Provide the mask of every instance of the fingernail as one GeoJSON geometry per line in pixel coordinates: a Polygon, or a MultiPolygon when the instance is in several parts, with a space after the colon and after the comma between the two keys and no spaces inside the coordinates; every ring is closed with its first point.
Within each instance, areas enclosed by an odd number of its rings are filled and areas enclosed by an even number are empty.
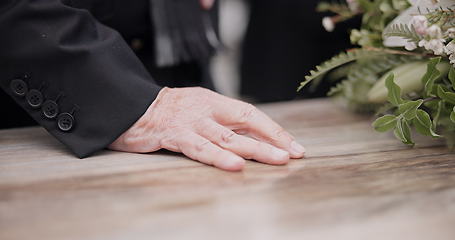
{"type": "Polygon", "coordinates": [[[273,148],[272,151],[272,156],[277,162],[277,164],[283,163],[283,164],[288,162],[289,160],[289,153],[283,150],[277,148],[273,148]]]}
{"type": "Polygon", "coordinates": [[[245,163],[245,160],[239,157],[231,157],[229,158],[224,160],[220,162],[219,163],[217,167],[221,168],[225,170],[233,171],[237,171],[242,169],[245,163]]]}
{"type": "Polygon", "coordinates": [[[295,157],[302,157],[305,152],[305,148],[301,145],[295,141],[294,140],[291,144],[291,154],[295,157]]]}

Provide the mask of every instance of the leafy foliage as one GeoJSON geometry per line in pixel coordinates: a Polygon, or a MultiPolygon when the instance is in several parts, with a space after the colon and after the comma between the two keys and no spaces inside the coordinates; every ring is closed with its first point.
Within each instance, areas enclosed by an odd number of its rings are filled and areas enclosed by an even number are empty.
{"type": "Polygon", "coordinates": [[[434,126],[431,120],[430,116],[426,111],[419,109],[418,109],[416,113],[416,117],[413,120],[413,124],[417,132],[423,135],[428,136],[436,137],[440,137],[440,135],[436,134],[434,131],[434,126]]]}
{"type": "Polygon", "coordinates": [[[401,37],[413,42],[418,43],[422,38],[422,36],[416,33],[414,28],[412,25],[410,26],[406,24],[394,24],[384,30],[383,35],[385,37],[401,37]]]}
{"type": "MultiPolygon", "coordinates": [[[[344,101],[350,109],[360,112],[375,112],[378,117],[371,125],[377,132],[385,132],[392,131],[398,140],[408,145],[414,146],[413,135],[416,133],[433,138],[444,138],[449,147],[455,147],[455,54],[448,44],[454,40],[455,31],[449,29],[455,28],[455,10],[441,7],[436,9],[419,9],[428,21],[429,26],[435,24],[441,28],[443,39],[436,41],[428,34],[417,33],[413,25],[398,23],[390,26],[390,22],[410,6],[409,0],[353,0],[348,2],[332,0],[332,3],[320,3],[318,11],[330,11],[337,14],[330,19],[343,20],[361,14],[362,18],[361,28],[352,30],[350,34],[351,43],[359,45],[359,48],[340,54],[322,64],[310,73],[300,85],[299,90],[314,80],[323,80],[335,77],[336,85],[330,89],[328,95],[344,101]],[[413,51],[383,46],[383,37],[400,37],[408,41],[407,49],[413,49],[416,45],[421,47],[413,51]],[[442,53],[433,50],[435,46],[442,43],[445,48],[442,53]]],[[[442,35],[434,31],[433,35],[442,35]]]]}
{"type": "Polygon", "coordinates": [[[398,118],[394,132],[395,136],[405,144],[409,145],[413,145],[416,144],[412,141],[411,137],[411,133],[409,124],[407,120],[403,118],[398,118]]]}
{"type": "Polygon", "coordinates": [[[363,58],[370,58],[374,56],[386,55],[387,53],[382,52],[378,51],[374,51],[363,49],[355,49],[344,53],[340,53],[340,54],[334,57],[318,66],[317,66],[315,70],[311,70],[309,75],[305,77],[305,81],[301,82],[298,91],[299,91],[306,85],[313,80],[317,78],[322,76],[328,72],[338,67],[353,61],[359,60],[363,58]]]}
{"type": "Polygon", "coordinates": [[[361,59],[364,61],[357,61],[353,66],[349,66],[348,70],[345,74],[345,78],[329,90],[328,95],[338,97],[345,102],[348,108],[357,112],[375,112],[382,106],[368,102],[367,94],[373,85],[386,72],[395,67],[419,58],[413,56],[386,54],[388,55],[377,56],[366,59],[361,59]]]}
{"type": "Polygon", "coordinates": [[[385,132],[395,128],[397,121],[397,117],[393,115],[385,115],[375,120],[372,125],[376,131],[383,132],[385,132]]]}
{"type": "Polygon", "coordinates": [[[352,12],[346,4],[335,2],[328,3],[326,2],[322,2],[320,3],[319,3],[316,9],[319,12],[325,12],[329,11],[338,14],[338,15],[346,17],[346,18],[351,17],[355,15],[355,13],[352,13],[352,12]]]}
{"type": "Polygon", "coordinates": [[[392,74],[390,74],[386,80],[386,84],[385,82],[386,87],[388,90],[388,100],[392,105],[397,106],[403,103],[403,101],[401,98],[401,88],[397,85],[394,82],[394,75],[392,74]]]}
{"type": "Polygon", "coordinates": [[[455,22],[454,15],[455,10],[451,8],[439,8],[431,11],[427,10],[423,13],[425,13],[430,24],[439,23],[441,23],[442,26],[453,27],[455,26],[455,22]]]}
{"type": "Polygon", "coordinates": [[[442,74],[437,70],[436,65],[442,59],[438,58],[429,59],[427,66],[427,70],[422,80],[424,86],[423,93],[431,98],[424,99],[415,99],[417,100],[403,99],[401,96],[401,90],[399,86],[395,84],[393,75],[389,76],[386,81],[386,85],[388,90],[388,100],[394,107],[394,111],[390,111],[394,114],[387,114],[377,119],[373,124],[374,129],[381,132],[393,130],[396,137],[404,143],[410,145],[414,144],[411,134],[411,129],[413,126],[415,130],[422,135],[437,138],[442,136],[434,131],[438,125],[445,130],[445,135],[452,136],[455,132],[455,127],[453,126],[455,122],[455,93],[449,89],[453,88],[452,84],[445,84],[443,81],[435,82],[436,76],[442,74]],[[432,121],[429,113],[434,116],[432,121]],[[391,122],[395,122],[395,126],[392,126],[391,122]],[[427,100],[426,104],[423,103],[427,100]]]}
{"type": "Polygon", "coordinates": [[[441,59],[439,56],[438,58],[434,58],[429,61],[427,67],[427,71],[423,77],[422,76],[422,81],[424,85],[425,89],[424,92],[424,96],[430,96],[433,90],[434,83],[437,78],[438,78],[440,73],[436,66],[440,61],[441,59]]]}

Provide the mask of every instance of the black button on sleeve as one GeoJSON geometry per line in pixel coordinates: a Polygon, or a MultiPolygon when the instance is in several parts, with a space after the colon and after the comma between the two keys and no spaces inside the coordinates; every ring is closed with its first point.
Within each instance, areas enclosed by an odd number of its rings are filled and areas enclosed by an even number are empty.
{"type": "Polygon", "coordinates": [[[44,98],[43,100],[43,96],[41,92],[35,89],[31,89],[26,95],[26,98],[29,105],[34,108],[38,108],[42,105],[44,98]]]}
{"type": "Polygon", "coordinates": [[[57,116],[59,112],[58,105],[55,101],[51,100],[47,100],[43,103],[42,108],[42,112],[45,117],[49,119],[53,119],[57,116]]]}
{"type": "Polygon", "coordinates": [[[60,130],[65,132],[69,131],[73,128],[74,124],[74,118],[72,114],[68,113],[62,113],[58,115],[57,123],[60,130]]]}
{"type": "Polygon", "coordinates": [[[21,97],[25,96],[26,95],[28,91],[28,87],[26,83],[21,79],[13,79],[10,84],[10,88],[14,95],[21,97]]]}

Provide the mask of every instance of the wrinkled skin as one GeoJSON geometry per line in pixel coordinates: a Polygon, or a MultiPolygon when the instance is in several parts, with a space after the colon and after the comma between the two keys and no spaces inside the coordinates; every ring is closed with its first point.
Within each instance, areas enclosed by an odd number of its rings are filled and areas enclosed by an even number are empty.
{"type": "Polygon", "coordinates": [[[302,158],[304,154],[304,148],[296,142],[292,136],[270,118],[250,104],[229,98],[203,88],[194,87],[192,88],[163,88],[143,116],[128,130],[108,147],[113,150],[142,153],[154,152],[160,149],[165,149],[176,152],[181,152],[190,158],[221,169],[231,171],[237,171],[242,170],[246,159],[252,159],[266,164],[281,165],[288,163],[291,158],[302,158]]]}

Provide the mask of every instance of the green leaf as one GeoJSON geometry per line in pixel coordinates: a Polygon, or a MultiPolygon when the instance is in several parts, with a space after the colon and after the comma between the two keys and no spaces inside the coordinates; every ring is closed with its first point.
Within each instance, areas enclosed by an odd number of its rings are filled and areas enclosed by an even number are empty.
{"type": "Polygon", "coordinates": [[[366,11],[370,11],[374,10],[375,6],[374,3],[368,0],[359,0],[357,1],[358,3],[361,7],[363,9],[366,11]]]}
{"type": "Polygon", "coordinates": [[[416,33],[416,32],[413,25],[401,24],[394,24],[384,29],[383,34],[384,37],[400,37],[416,43],[417,44],[422,38],[422,36],[416,33]]]}
{"type": "Polygon", "coordinates": [[[401,89],[394,81],[394,76],[392,72],[387,78],[385,84],[388,90],[388,101],[394,105],[395,106],[397,106],[404,102],[403,101],[401,98],[401,89]]]}
{"type": "Polygon", "coordinates": [[[418,108],[416,115],[416,116],[413,120],[413,124],[417,132],[425,136],[440,137],[440,135],[436,134],[433,129],[434,129],[433,124],[429,115],[426,111],[419,109],[418,108]]]}
{"type": "Polygon", "coordinates": [[[375,120],[372,124],[372,125],[376,131],[381,132],[385,132],[394,128],[396,124],[397,120],[397,117],[393,115],[385,115],[375,120]]]}
{"type": "Polygon", "coordinates": [[[450,115],[450,120],[455,123],[455,108],[454,106],[453,110],[450,115]]]}
{"type": "Polygon", "coordinates": [[[450,67],[450,68],[449,72],[448,77],[452,84],[452,88],[455,89],[455,67],[450,67]]]}
{"type": "Polygon", "coordinates": [[[336,56],[316,67],[316,70],[311,70],[309,75],[305,76],[305,81],[301,82],[298,91],[300,90],[307,84],[318,77],[322,76],[328,72],[338,67],[350,62],[365,58],[370,58],[376,56],[384,56],[390,54],[381,51],[377,51],[361,49],[356,49],[346,52],[347,53],[342,53],[336,56]]]}
{"type": "Polygon", "coordinates": [[[309,79],[307,80],[306,80],[300,83],[300,85],[297,90],[298,91],[299,91],[309,83],[312,79],[311,80],[309,79]]]}
{"type": "Polygon", "coordinates": [[[404,103],[400,104],[398,109],[399,113],[401,113],[403,117],[407,119],[407,120],[411,120],[416,117],[416,113],[418,108],[422,105],[423,101],[424,100],[420,99],[415,101],[411,101],[404,103]]]}
{"type": "Polygon", "coordinates": [[[424,85],[424,92],[425,96],[431,96],[432,91],[435,80],[439,77],[440,73],[440,72],[436,67],[437,63],[438,65],[441,60],[441,57],[431,58],[427,65],[427,70],[421,81],[424,85]]]}
{"type": "Polygon", "coordinates": [[[434,115],[433,120],[433,124],[434,126],[438,126],[440,117],[441,115],[442,110],[444,106],[444,102],[441,100],[437,100],[437,104],[436,113],[434,115]]]}
{"type": "Polygon", "coordinates": [[[414,145],[414,143],[411,138],[410,128],[408,123],[406,119],[400,117],[396,123],[396,126],[394,132],[395,136],[405,144],[410,145],[414,145]]]}
{"type": "Polygon", "coordinates": [[[439,97],[443,100],[449,103],[454,104],[455,104],[455,93],[451,92],[446,92],[440,84],[437,89],[437,93],[438,97],[439,97]]]}

